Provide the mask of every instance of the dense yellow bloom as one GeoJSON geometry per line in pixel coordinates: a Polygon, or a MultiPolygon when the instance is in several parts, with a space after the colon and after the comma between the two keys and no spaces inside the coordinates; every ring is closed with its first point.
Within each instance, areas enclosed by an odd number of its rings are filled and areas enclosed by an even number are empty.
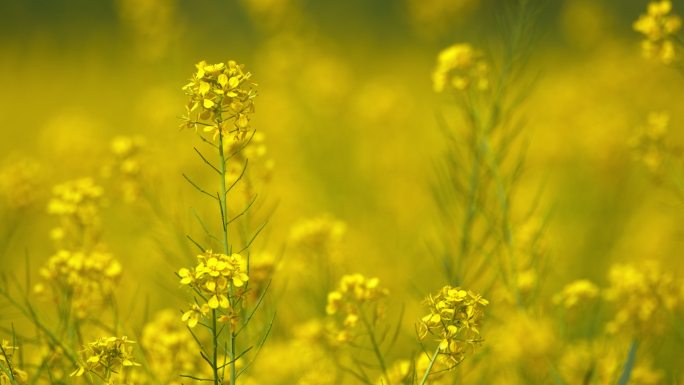
{"type": "Polygon", "coordinates": [[[102,203],[103,189],[90,178],[84,178],[55,185],[52,192],[53,198],[49,201],[47,209],[48,213],[58,216],[60,220],[60,226],[52,230],[51,234],[54,240],[74,248],[84,248],[96,240],[99,229],[99,211],[102,203]]]}
{"type": "MultiPolygon", "coordinates": [[[[60,250],[49,259],[45,267],[40,270],[41,277],[55,290],[53,294],[56,300],[60,300],[65,295],[70,298],[70,303],[73,314],[79,318],[85,318],[98,313],[107,302],[107,300],[114,292],[121,275],[122,267],[118,260],[109,254],[104,252],[95,251],[88,253],[79,251],[75,252],[60,250]]],[[[46,289],[43,284],[39,284],[34,288],[38,293],[42,292],[46,289]]]]}
{"type": "Polygon", "coordinates": [[[354,333],[359,322],[366,323],[370,322],[370,316],[375,321],[384,315],[384,310],[379,301],[388,295],[388,290],[380,286],[379,278],[368,278],[360,274],[344,275],[340,281],[338,288],[328,294],[326,309],[328,315],[336,315],[341,321],[341,325],[336,325],[337,329],[336,338],[339,342],[346,342],[351,341],[354,337],[354,333]],[[365,314],[371,310],[374,314],[365,314]]]}
{"type": "Polygon", "coordinates": [[[615,314],[612,320],[607,325],[608,332],[613,333],[621,332],[650,334],[661,332],[666,326],[671,313],[681,307],[681,288],[672,274],[662,271],[657,263],[650,262],[639,268],[632,265],[616,265],[611,268],[609,274],[610,287],[606,291],[605,298],[615,304],[615,314]]]}
{"type": "Polygon", "coordinates": [[[430,335],[438,341],[440,354],[449,362],[449,367],[453,367],[462,362],[468,349],[473,347],[481,342],[479,327],[484,315],[484,308],[489,302],[477,294],[458,287],[453,287],[446,285],[435,295],[429,295],[425,302],[430,312],[423,317],[418,325],[419,338],[423,339],[430,335]]]}
{"type": "Polygon", "coordinates": [[[68,215],[75,216],[82,224],[90,224],[98,211],[99,203],[103,193],[102,188],[96,185],[92,179],[88,178],[84,178],[57,185],[53,188],[53,196],[48,205],[48,213],[58,215],[68,215]]]}
{"type": "Polygon", "coordinates": [[[219,132],[226,136],[232,132],[236,137],[244,138],[250,127],[250,118],[254,111],[255,84],[250,81],[251,73],[244,71],[243,66],[231,60],[226,63],[208,64],[203,60],[196,65],[196,71],[191,81],[182,88],[190,98],[186,108],[186,114],[183,126],[210,133],[216,138],[219,132]]]}
{"type": "Polygon", "coordinates": [[[249,279],[246,273],[246,263],[243,257],[238,254],[228,255],[208,251],[197,256],[198,263],[193,269],[183,268],[178,271],[178,275],[181,279],[180,283],[191,287],[201,293],[203,297],[208,299],[201,306],[195,305],[183,315],[183,321],[188,323],[188,326],[193,327],[197,324],[198,320],[207,313],[209,309],[231,309],[233,305],[232,301],[243,293],[236,290],[242,288],[249,279]]]}
{"type": "Polygon", "coordinates": [[[118,338],[116,337],[106,337],[100,338],[93,342],[87,344],[83,347],[82,354],[83,361],[75,371],[70,375],[75,376],[80,376],[86,373],[92,373],[97,375],[101,378],[108,380],[112,374],[123,375],[122,369],[129,367],[141,365],[134,361],[132,354],[132,348],[128,345],[136,342],[128,340],[126,336],[118,338]]]}
{"type": "Polygon", "coordinates": [[[457,91],[464,91],[470,89],[475,89],[481,91],[489,89],[488,68],[488,64],[481,58],[481,54],[475,50],[468,44],[455,44],[445,49],[439,53],[436,67],[433,73],[433,87],[436,92],[442,92],[448,89],[453,89],[457,91]]]}
{"type": "Polygon", "coordinates": [[[199,375],[201,371],[210,370],[196,353],[196,343],[183,324],[179,323],[176,311],[170,310],[165,310],[158,313],[153,320],[144,326],[140,343],[145,350],[150,369],[163,385],[181,385],[180,374],[199,375]]]}
{"type": "Polygon", "coordinates": [[[646,126],[642,127],[638,135],[631,140],[631,145],[638,160],[652,173],[657,176],[664,172],[667,165],[668,159],[672,152],[666,140],[669,129],[670,122],[670,118],[669,114],[662,112],[653,112],[648,115],[646,126]]]}
{"type": "Polygon", "coordinates": [[[565,286],[562,291],[553,297],[553,301],[555,304],[559,304],[568,309],[572,308],[583,302],[596,298],[599,293],[599,288],[589,280],[581,279],[582,280],[577,280],[565,286]]]}
{"type": "Polygon", "coordinates": [[[114,158],[112,164],[105,168],[102,172],[108,177],[114,178],[118,188],[126,202],[132,202],[136,200],[140,194],[140,181],[142,170],[141,152],[145,145],[145,140],[138,136],[134,137],[120,136],[113,139],[110,145],[110,150],[114,158]]]}
{"type": "Polygon", "coordinates": [[[662,0],[649,3],[646,14],[642,14],[633,25],[634,29],[644,35],[644,39],[642,42],[642,51],[644,55],[649,58],[655,58],[666,64],[672,64],[677,58],[679,49],[675,46],[676,42],[675,34],[681,27],[682,22],[679,16],[670,14],[672,7],[671,1],[667,0],[662,0]]]}

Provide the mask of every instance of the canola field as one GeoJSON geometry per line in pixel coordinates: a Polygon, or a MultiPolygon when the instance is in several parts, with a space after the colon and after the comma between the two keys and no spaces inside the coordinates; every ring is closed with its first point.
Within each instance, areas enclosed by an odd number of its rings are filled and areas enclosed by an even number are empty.
{"type": "Polygon", "coordinates": [[[335,0],[3,0],[0,4],[0,81],[4,88],[0,110],[0,385],[76,384],[413,385],[684,385],[684,142],[684,2],[677,0],[335,0]]]}

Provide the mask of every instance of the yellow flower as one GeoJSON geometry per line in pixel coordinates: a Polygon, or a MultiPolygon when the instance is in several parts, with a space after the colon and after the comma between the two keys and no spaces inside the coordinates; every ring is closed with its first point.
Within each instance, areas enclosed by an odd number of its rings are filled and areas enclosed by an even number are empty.
{"type": "Polygon", "coordinates": [[[489,86],[488,73],[489,71],[487,63],[481,59],[481,54],[473,49],[469,44],[455,44],[440,52],[437,59],[437,65],[433,73],[433,87],[436,93],[442,92],[448,88],[451,88],[457,91],[464,91],[471,88],[481,91],[487,90],[489,86]]]}
{"type": "Polygon", "coordinates": [[[208,314],[209,310],[209,307],[206,303],[200,306],[193,304],[190,309],[183,314],[181,318],[183,322],[187,323],[188,327],[193,328],[198,324],[199,320],[208,314]]]}
{"type": "Polygon", "coordinates": [[[611,333],[625,332],[635,334],[657,334],[663,331],[669,323],[668,314],[681,307],[682,302],[680,289],[678,282],[672,274],[661,270],[660,266],[656,262],[650,261],[639,267],[631,265],[614,265],[609,272],[609,279],[610,285],[605,292],[605,298],[615,304],[615,313],[612,320],[607,324],[607,331],[611,333]]]}
{"type": "Polygon", "coordinates": [[[423,339],[430,335],[438,342],[440,352],[449,363],[449,367],[453,367],[459,364],[465,357],[467,349],[479,344],[482,340],[479,334],[479,327],[484,315],[484,308],[489,302],[477,294],[458,287],[444,286],[435,296],[429,295],[425,302],[428,306],[429,313],[422,318],[418,325],[419,338],[423,339]]]}
{"type": "Polygon", "coordinates": [[[633,29],[645,36],[642,42],[642,51],[645,57],[650,58],[655,58],[666,64],[672,64],[677,58],[677,50],[674,44],[674,36],[681,27],[682,22],[680,17],[676,15],[670,15],[672,5],[669,0],[662,0],[649,3],[646,14],[642,14],[633,24],[633,29]]]}
{"type": "Polygon", "coordinates": [[[83,361],[75,371],[71,373],[71,376],[80,376],[87,372],[91,372],[98,375],[102,378],[109,379],[111,375],[120,373],[125,368],[133,366],[140,366],[140,364],[134,361],[132,355],[132,349],[126,345],[135,343],[135,341],[128,340],[126,336],[121,337],[103,337],[85,345],[82,354],[83,361]]]}
{"type": "Polygon", "coordinates": [[[330,316],[335,316],[335,323],[333,327],[336,338],[339,342],[350,342],[353,338],[353,334],[361,317],[371,317],[374,321],[384,316],[384,309],[381,302],[388,294],[388,290],[384,288],[380,287],[378,278],[368,278],[360,274],[344,275],[340,281],[338,289],[329,293],[326,308],[326,313],[330,316]],[[366,314],[370,311],[373,314],[366,314]]]}
{"type": "MultiPolygon", "coordinates": [[[[120,262],[111,255],[102,251],[84,252],[73,252],[66,250],[61,250],[49,258],[45,267],[40,270],[41,277],[54,289],[53,295],[56,301],[63,301],[66,293],[70,297],[69,304],[74,316],[80,319],[97,314],[108,302],[107,300],[115,291],[121,276],[122,268],[120,262]]],[[[40,285],[43,290],[46,286],[40,285]]]]}
{"type": "Polygon", "coordinates": [[[562,291],[553,297],[553,302],[556,304],[560,304],[568,309],[572,308],[583,302],[596,298],[599,293],[598,287],[590,281],[586,280],[577,280],[565,286],[562,291]]]}
{"type": "Polygon", "coordinates": [[[201,293],[203,297],[208,299],[201,307],[196,305],[183,315],[183,321],[188,323],[188,326],[193,327],[197,324],[199,318],[206,313],[205,309],[230,309],[235,301],[245,293],[241,290],[235,290],[242,288],[248,282],[249,278],[245,272],[246,268],[246,263],[243,257],[238,254],[229,255],[208,251],[197,256],[198,263],[193,269],[182,268],[177,272],[181,284],[187,285],[201,293]]]}
{"type": "Polygon", "coordinates": [[[187,114],[183,118],[182,127],[192,128],[196,130],[201,126],[204,132],[212,133],[215,139],[219,133],[225,136],[233,133],[236,138],[245,138],[246,134],[250,128],[250,117],[254,110],[253,100],[257,96],[254,89],[256,85],[250,81],[251,73],[244,71],[243,66],[231,61],[209,65],[204,60],[196,65],[197,70],[190,82],[182,88],[190,98],[186,107],[187,114]],[[224,123],[232,121],[232,126],[224,123]]]}

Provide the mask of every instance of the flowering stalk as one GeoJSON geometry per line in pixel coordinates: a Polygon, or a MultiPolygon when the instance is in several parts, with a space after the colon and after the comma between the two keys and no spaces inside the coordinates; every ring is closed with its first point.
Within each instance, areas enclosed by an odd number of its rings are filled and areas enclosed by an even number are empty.
{"type": "Polygon", "coordinates": [[[218,151],[219,164],[216,168],[196,149],[197,154],[219,175],[219,192],[215,195],[208,193],[186,177],[191,184],[201,192],[217,200],[220,207],[222,252],[218,254],[208,251],[197,257],[199,264],[192,270],[183,267],[178,273],[182,283],[191,286],[200,297],[207,301],[203,304],[194,304],[182,317],[191,329],[207,314],[211,314],[211,322],[207,326],[211,333],[212,347],[210,362],[214,385],[222,384],[225,366],[229,367],[230,384],[234,385],[237,379],[236,362],[236,333],[235,328],[244,290],[240,290],[248,279],[249,264],[238,254],[233,254],[229,239],[227,194],[241,178],[241,175],[228,188],[226,180],[229,176],[227,163],[232,155],[225,154],[229,147],[226,142],[227,135],[232,135],[235,140],[244,140],[249,130],[249,115],[254,111],[253,100],[255,94],[249,81],[251,74],[232,61],[210,65],[203,61],[197,64],[197,71],[184,89],[190,98],[182,127],[190,128],[211,134],[216,144],[201,135],[201,139],[208,143],[218,151]],[[218,326],[218,321],[229,323],[228,348],[229,362],[219,366],[220,335],[223,329],[218,326]]]}

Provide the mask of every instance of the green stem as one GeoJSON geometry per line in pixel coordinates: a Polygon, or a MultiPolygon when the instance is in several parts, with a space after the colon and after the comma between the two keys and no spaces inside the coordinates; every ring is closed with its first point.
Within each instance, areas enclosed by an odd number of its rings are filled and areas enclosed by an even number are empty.
{"type": "Polygon", "coordinates": [[[423,385],[425,384],[434,364],[439,353],[439,347],[437,347],[437,348],[433,354],[433,355],[419,385],[423,385]]]}
{"type": "Polygon", "coordinates": [[[622,373],[618,381],[617,385],[628,385],[631,375],[635,362],[636,357],[636,353],[638,346],[638,342],[635,338],[631,344],[625,363],[622,373]]]}
{"type": "Polygon", "coordinates": [[[377,360],[380,366],[387,385],[391,385],[388,373],[387,367],[382,354],[380,350],[380,347],[375,337],[374,331],[363,310],[359,303],[359,311],[360,317],[368,333],[373,350],[377,360]]]}
{"type": "MultiPolygon", "coordinates": [[[[220,113],[216,115],[219,129],[219,140],[218,149],[220,164],[220,195],[219,199],[221,207],[222,213],[221,217],[223,233],[223,238],[224,254],[229,255],[230,251],[228,238],[227,207],[226,172],[226,162],[223,141],[223,134],[221,130],[222,120],[220,113]]],[[[235,385],[237,376],[235,357],[236,346],[235,335],[231,326],[229,335],[230,375],[230,384],[235,385]]],[[[229,299],[232,310],[234,305],[233,300],[233,288],[231,283],[230,288],[229,299]]],[[[214,335],[216,332],[216,328],[214,325],[214,335]]],[[[217,344],[214,348],[218,349],[217,344]]]]}
{"type": "Polygon", "coordinates": [[[212,340],[213,348],[212,367],[214,379],[214,385],[219,385],[220,381],[219,379],[218,366],[218,349],[219,349],[218,345],[217,322],[217,316],[216,311],[214,308],[212,311],[212,340]]]}

